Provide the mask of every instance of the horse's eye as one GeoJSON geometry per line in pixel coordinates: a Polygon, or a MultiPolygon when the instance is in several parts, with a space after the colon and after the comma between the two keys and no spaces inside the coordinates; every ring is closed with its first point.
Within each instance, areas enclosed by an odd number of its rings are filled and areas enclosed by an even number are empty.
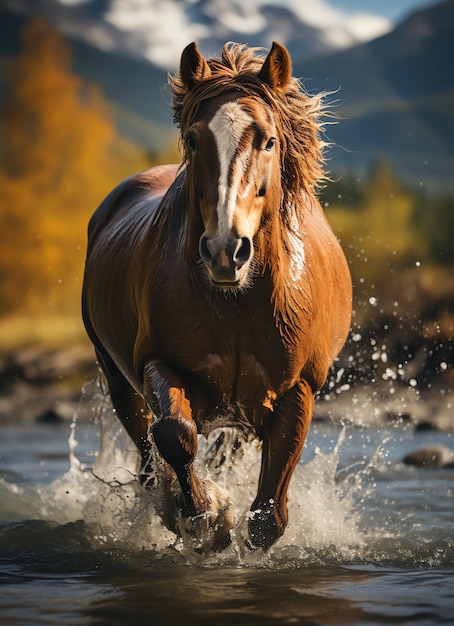
{"type": "Polygon", "coordinates": [[[196,144],[194,136],[192,134],[188,134],[185,138],[185,144],[189,150],[190,151],[194,151],[196,148],[196,144]]]}
{"type": "Polygon", "coordinates": [[[267,141],[267,142],[264,148],[268,152],[272,150],[275,145],[276,141],[276,138],[272,137],[267,141]]]}

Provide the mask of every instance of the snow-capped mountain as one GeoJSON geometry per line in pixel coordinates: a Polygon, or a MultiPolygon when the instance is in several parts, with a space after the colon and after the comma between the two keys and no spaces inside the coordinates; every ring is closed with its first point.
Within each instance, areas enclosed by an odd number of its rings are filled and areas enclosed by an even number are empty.
{"type": "MultiPolygon", "coordinates": [[[[134,0],[60,0],[0,0],[0,102],[7,89],[7,71],[11,61],[21,48],[21,30],[30,17],[39,15],[51,23],[70,45],[73,71],[90,84],[97,84],[110,105],[114,121],[121,135],[152,152],[159,152],[167,147],[175,133],[168,97],[164,89],[168,71],[174,72],[183,45],[195,39],[206,54],[218,54],[225,41],[231,39],[254,45],[269,46],[273,38],[286,43],[292,54],[294,75],[302,78],[309,92],[333,91],[338,102],[335,109],[341,123],[327,127],[328,138],[334,145],[329,154],[329,169],[336,174],[354,171],[361,176],[372,161],[384,159],[392,164],[401,179],[414,186],[423,182],[425,188],[440,193],[452,189],[454,127],[452,114],[454,99],[453,74],[447,61],[454,57],[454,0],[443,0],[413,14],[386,35],[353,47],[339,48],[329,38],[329,31],[297,20],[296,13],[290,13],[291,0],[274,0],[274,4],[261,5],[260,16],[269,15],[265,21],[251,20],[254,32],[245,16],[243,26],[237,22],[239,11],[228,13],[227,8],[234,6],[232,0],[159,0],[160,7],[168,4],[185,9],[186,21],[176,28],[177,16],[165,26],[175,30],[173,43],[166,48],[167,35],[159,29],[145,9],[157,5],[158,0],[143,0],[144,13],[129,13],[130,21],[120,18],[120,9],[126,11],[134,0]],[[218,15],[210,14],[217,5],[218,15]],[[149,61],[153,57],[158,65],[149,61]]],[[[244,0],[248,12],[265,0],[244,0]]],[[[309,5],[311,0],[295,0],[296,4],[309,5]]],[[[322,6],[324,0],[312,0],[322,6]]]]}
{"type": "Polygon", "coordinates": [[[363,12],[348,15],[330,6],[326,0],[197,0],[0,0],[0,4],[15,12],[31,16],[42,16],[64,35],[84,41],[101,49],[144,59],[168,70],[176,69],[181,51],[186,44],[196,39],[205,54],[217,54],[227,40],[233,40],[253,46],[269,46],[274,39],[286,45],[293,56],[303,57],[349,47],[357,43],[381,35],[392,27],[385,18],[363,12]]]}

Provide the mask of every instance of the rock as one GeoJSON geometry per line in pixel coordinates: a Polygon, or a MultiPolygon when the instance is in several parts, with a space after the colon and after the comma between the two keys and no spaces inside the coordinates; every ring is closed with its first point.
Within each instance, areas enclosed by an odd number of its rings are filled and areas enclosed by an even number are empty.
{"type": "Polygon", "coordinates": [[[93,369],[95,359],[93,349],[89,346],[84,344],[71,346],[65,349],[55,350],[45,349],[39,346],[34,346],[17,352],[15,356],[16,366],[21,372],[20,378],[31,383],[40,384],[67,379],[78,373],[85,373],[93,369]]]}
{"type": "Polygon", "coordinates": [[[62,416],[53,408],[47,409],[37,416],[36,420],[38,423],[49,424],[53,424],[62,422],[63,420],[62,416]]]}
{"type": "Polygon", "coordinates": [[[424,421],[418,422],[415,427],[415,432],[421,432],[433,430],[437,430],[437,426],[436,425],[433,421],[425,420],[424,421]]]}
{"type": "Polygon", "coordinates": [[[442,445],[436,446],[426,447],[415,450],[404,457],[402,461],[404,464],[427,469],[454,468],[454,452],[442,445]]]}
{"type": "Polygon", "coordinates": [[[97,379],[97,370],[93,349],[88,343],[73,345],[57,350],[38,345],[33,345],[5,353],[0,353],[0,422],[5,423],[15,423],[19,421],[35,421],[39,423],[56,424],[63,421],[71,420],[77,410],[83,387],[88,381],[97,379]]]}

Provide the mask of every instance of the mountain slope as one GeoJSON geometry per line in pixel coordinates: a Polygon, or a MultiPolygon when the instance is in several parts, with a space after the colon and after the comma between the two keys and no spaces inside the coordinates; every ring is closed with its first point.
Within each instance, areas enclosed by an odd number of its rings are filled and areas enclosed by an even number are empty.
{"type": "Polygon", "coordinates": [[[337,93],[329,99],[340,102],[335,109],[341,119],[337,125],[329,127],[328,133],[331,140],[341,147],[332,152],[331,168],[340,171],[351,169],[363,172],[373,159],[385,159],[391,162],[405,180],[413,184],[423,183],[435,190],[441,186],[445,189],[450,185],[454,168],[454,76],[449,60],[454,58],[454,0],[445,1],[414,14],[391,33],[361,46],[320,58],[294,62],[295,75],[306,77],[305,84],[310,91],[333,90],[337,93]]]}
{"type": "MultiPolygon", "coordinates": [[[[327,100],[339,102],[333,109],[339,117],[339,124],[327,126],[328,137],[336,146],[330,150],[329,168],[335,175],[354,170],[361,177],[375,160],[383,159],[391,163],[401,178],[413,185],[422,184],[433,191],[452,190],[452,177],[454,170],[454,78],[450,62],[454,57],[454,0],[445,0],[411,16],[391,33],[364,45],[314,58],[308,58],[303,50],[293,54],[294,74],[302,78],[310,93],[327,90],[338,91],[327,100]]],[[[116,122],[122,133],[153,152],[166,147],[174,130],[168,96],[163,89],[167,80],[166,72],[151,63],[128,56],[101,50],[77,39],[70,39],[75,71],[88,81],[99,84],[112,106],[116,122]]],[[[0,10],[0,85],[12,56],[19,51],[20,29],[26,19],[9,10],[0,10]]],[[[89,4],[97,19],[109,0],[97,0],[89,4]]],[[[46,5],[56,0],[36,0],[36,6],[46,5]]],[[[198,10],[203,4],[203,0],[198,0],[198,10]]]]}
{"type": "Polygon", "coordinates": [[[298,0],[286,3],[276,0],[255,0],[251,3],[240,0],[130,0],[88,0],[76,2],[60,0],[0,0],[0,7],[30,17],[39,16],[46,19],[61,35],[110,51],[148,61],[173,72],[177,67],[181,49],[192,40],[197,40],[200,48],[205,54],[217,53],[225,42],[230,40],[246,43],[251,46],[270,46],[274,39],[286,45],[291,53],[310,55],[351,46],[358,42],[389,30],[391,24],[386,18],[363,11],[351,14],[343,12],[320,0],[314,0],[306,6],[298,0]]]}
{"type": "MultiPolygon", "coordinates": [[[[146,148],[155,151],[167,146],[173,133],[172,114],[169,108],[169,98],[163,89],[168,79],[165,71],[145,61],[101,50],[81,41],[68,38],[72,56],[72,70],[90,83],[98,85],[111,106],[115,122],[121,133],[146,148]]],[[[11,62],[21,49],[21,31],[30,18],[0,8],[0,95],[6,92],[6,79],[11,62]]]]}

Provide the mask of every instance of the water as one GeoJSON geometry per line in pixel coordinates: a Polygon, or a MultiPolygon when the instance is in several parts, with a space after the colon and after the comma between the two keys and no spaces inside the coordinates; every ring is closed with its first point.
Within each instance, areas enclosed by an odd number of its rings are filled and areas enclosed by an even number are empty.
{"type": "Polygon", "coordinates": [[[403,455],[422,446],[440,444],[454,449],[453,432],[427,431],[417,433],[409,422],[394,423],[380,428],[315,421],[289,492],[290,524],[283,538],[267,553],[247,550],[244,539],[247,511],[254,494],[259,465],[259,450],[251,443],[240,456],[228,456],[219,473],[211,461],[209,445],[201,440],[199,471],[211,476],[231,494],[237,519],[230,548],[220,554],[199,554],[163,526],[155,508],[155,494],[145,492],[134,479],[137,457],[134,449],[113,417],[109,406],[85,395],[79,416],[69,429],[67,425],[22,424],[2,426],[0,444],[0,623],[7,625],[109,625],[114,626],[150,624],[196,625],[251,624],[393,624],[424,625],[454,624],[454,469],[427,470],[402,465],[403,455]],[[97,420],[85,418],[92,412],[97,420]]]}

